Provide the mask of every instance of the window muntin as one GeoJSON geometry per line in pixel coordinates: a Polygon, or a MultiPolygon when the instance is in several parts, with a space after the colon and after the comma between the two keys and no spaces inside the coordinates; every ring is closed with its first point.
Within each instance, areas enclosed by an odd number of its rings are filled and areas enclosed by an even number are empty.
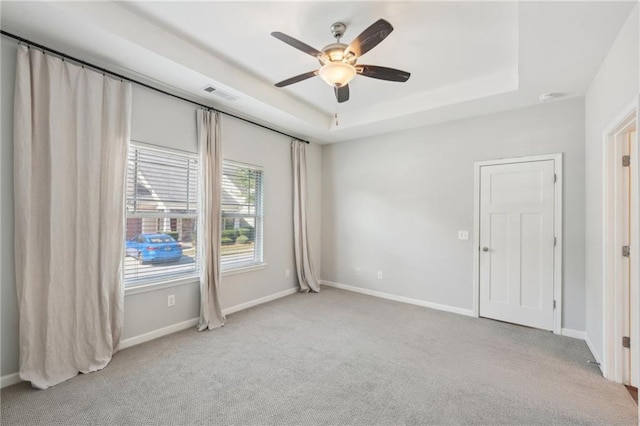
{"type": "Polygon", "coordinates": [[[225,160],[223,164],[221,205],[222,209],[221,244],[221,264],[222,270],[228,270],[252,266],[263,262],[263,172],[261,167],[225,160]]]}
{"type": "Polygon", "coordinates": [[[198,160],[196,155],[134,143],[131,143],[128,155],[128,162],[126,196],[126,232],[124,270],[125,287],[199,275],[199,262],[196,246],[197,241],[196,234],[199,209],[198,202],[198,160]]]}

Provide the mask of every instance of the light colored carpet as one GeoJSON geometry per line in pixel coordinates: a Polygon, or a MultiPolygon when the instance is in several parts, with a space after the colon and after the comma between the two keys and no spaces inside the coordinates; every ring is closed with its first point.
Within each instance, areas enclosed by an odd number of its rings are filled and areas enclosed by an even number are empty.
{"type": "Polygon", "coordinates": [[[333,425],[460,424],[637,424],[637,408],[624,387],[605,380],[587,360],[592,357],[583,341],[489,320],[471,318],[323,287],[321,294],[297,294],[229,316],[224,329],[201,333],[189,330],[121,351],[104,371],[80,376],[41,392],[24,383],[2,390],[2,424],[92,425],[133,424],[189,425],[194,424],[246,425],[261,424],[333,425]]]}

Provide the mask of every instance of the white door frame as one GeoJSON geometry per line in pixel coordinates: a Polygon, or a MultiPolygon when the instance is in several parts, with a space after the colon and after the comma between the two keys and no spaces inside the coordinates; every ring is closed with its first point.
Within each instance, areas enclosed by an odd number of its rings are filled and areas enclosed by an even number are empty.
{"type": "Polygon", "coordinates": [[[473,275],[473,316],[479,317],[480,268],[480,261],[479,257],[480,247],[480,175],[481,167],[485,166],[550,160],[554,160],[554,172],[557,178],[557,182],[554,186],[554,234],[556,238],[556,243],[554,255],[554,298],[556,305],[554,312],[554,325],[553,332],[561,335],[562,305],[562,200],[563,177],[562,172],[563,153],[550,154],[483,161],[474,162],[474,228],[473,232],[474,244],[473,275]]]}
{"type": "MultiPolygon", "coordinates": [[[[616,182],[621,165],[618,163],[622,160],[616,154],[618,147],[618,137],[626,131],[635,121],[637,129],[640,96],[626,107],[603,133],[603,274],[602,278],[603,322],[603,352],[601,369],[605,378],[621,383],[623,382],[624,368],[622,341],[624,320],[621,306],[623,290],[622,285],[616,278],[617,271],[621,268],[623,259],[620,255],[621,246],[618,242],[618,229],[615,208],[618,197],[616,182]]],[[[631,236],[631,248],[630,262],[634,263],[637,271],[640,264],[640,247],[638,243],[640,237],[636,234],[631,236]]],[[[635,165],[636,173],[640,158],[636,149],[631,154],[631,163],[635,165]]],[[[631,216],[632,228],[638,230],[638,216],[631,216]]],[[[637,342],[640,336],[629,336],[637,342]]],[[[638,183],[638,175],[632,177],[638,183]]]]}

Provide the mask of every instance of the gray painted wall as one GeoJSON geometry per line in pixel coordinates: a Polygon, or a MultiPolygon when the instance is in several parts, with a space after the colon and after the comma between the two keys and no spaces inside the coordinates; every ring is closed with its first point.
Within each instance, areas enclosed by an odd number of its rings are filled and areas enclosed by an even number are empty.
{"type": "MultiPolygon", "coordinates": [[[[232,306],[245,302],[247,293],[252,294],[254,298],[265,296],[286,290],[297,285],[294,262],[293,239],[292,188],[290,139],[256,126],[248,126],[240,120],[224,117],[222,126],[224,157],[235,161],[263,166],[264,188],[264,261],[269,265],[265,269],[238,275],[223,276],[221,292],[223,307],[232,306]],[[285,269],[289,269],[291,274],[290,278],[285,278],[285,269]]],[[[310,221],[309,225],[312,247],[313,263],[320,266],[320,196],[321,150],[318,145],[312,144],[308,146],[309,188],[310,192],[309,207],[310,221]]]]}
{"type": "Polygon", "coordinates": [[[1,66],[0,71],[0,120],[1,130],[0,153],[0,318],[0,376],[18,371],[18,314],[14,270],[13,205],[13,97],[15,74],[17,44],[2,37],[0,41],[1,66]]]}
{"type": "Polygon", "coordinates": [[[322,279],[368,289],[464,309],[472,309],[473,225],[474,161],[562,152],[564,156],[564,214],[563,327],[579,330],[585,329],[584,248],[584,105],[582,97],[537,106],[330,145],[323,146],[322,251],[322,279]],[[457,230],[469,230],[470,241],[457,240],[457,230]],[[355,276],[355,267],[361,268],[361,276],[355,276]],[[383,271],[383,280],[377,279],[377,271],[383,271]]]}
{"type": "Polygon", "coordinates": [[[586,146],[585,150],[586,216],[585,232],[586,244],[586,332],[592,347],[601,359],[603,354],[603,276],[603,202],[603,132],[631,102],[637,101],[639,89],[639,53],[638,8],[637,4],[617,38],[589,88],[585,100],[586,146]]]}
{"type": "MultiPolygon", "coordinates": [[[[289,138],[232,118],[222,116],[224,158],[263,166],[265,179],[265,237],[264,256],[268,265],[262,270],[222,277],[221,298],[223,308],[231,307],[298,286],[294,269],[292,233],[292,188],[290,142],[289,138]],[[285,278],[284,269],[291,269],[291,277],[285,278]]],[[[1,225],[0,241],[1,315],[0,353],[2,361],[0,375],[12,374],[18,371],[18,316],[13,263],[12,117],[16,43],[2,37],[1,114],[2,133],[0,167],[1,225]]],[[[132,140],[193,152],[197,152],[195,106],[139,87],[133,86],[132,140]]],[[[123,338],[127,339],[195,318],[199,315],[199,285],[195,282],[125,296],[125,321],[123,338]],[[176,305],[170,308],[165,305],[169,294],[176,295],[176,305]]],[[[318,269],[320,260],[321,148],[312,143],[308,148],[309,178],[309,221],[313,260],[318,269]]]]}

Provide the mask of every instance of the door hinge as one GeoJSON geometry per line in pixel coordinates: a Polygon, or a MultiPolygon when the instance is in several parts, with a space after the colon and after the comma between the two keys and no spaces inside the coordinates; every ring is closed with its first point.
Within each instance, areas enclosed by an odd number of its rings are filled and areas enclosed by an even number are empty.
{"type": "Polygon", "coordinates": [[[553,300],[553,309],[556,309],[556,300],[553,300]]]}
{"type": "Polygon", "coordinates": [[[622,158],[622,166],[625,167],[629,167],[630,165],[630,155],[624,155],[622,158]]]}
{"type": "Polygon", "coordinates": [[[622,346],[625,348],[630,348],[630,337],[626,336],[625,335],[622,339],[622,346]]]}
{"type": "Polygon", "coordinates": [[[558,238],[554,237],[553,242],[554,247],[557,246],[557,239],[558,238]]]}
{"type": "Polygon", "coordinates": [[[556,183],[557,181],[557,174],[554,174],[554,181],[552,182],[556,183]]]}
{"type": "Polygon", "coordinates": [[[630,257],[630,246],[627,245],[622,247],[622,256],[625,257],[630,257]]]}

